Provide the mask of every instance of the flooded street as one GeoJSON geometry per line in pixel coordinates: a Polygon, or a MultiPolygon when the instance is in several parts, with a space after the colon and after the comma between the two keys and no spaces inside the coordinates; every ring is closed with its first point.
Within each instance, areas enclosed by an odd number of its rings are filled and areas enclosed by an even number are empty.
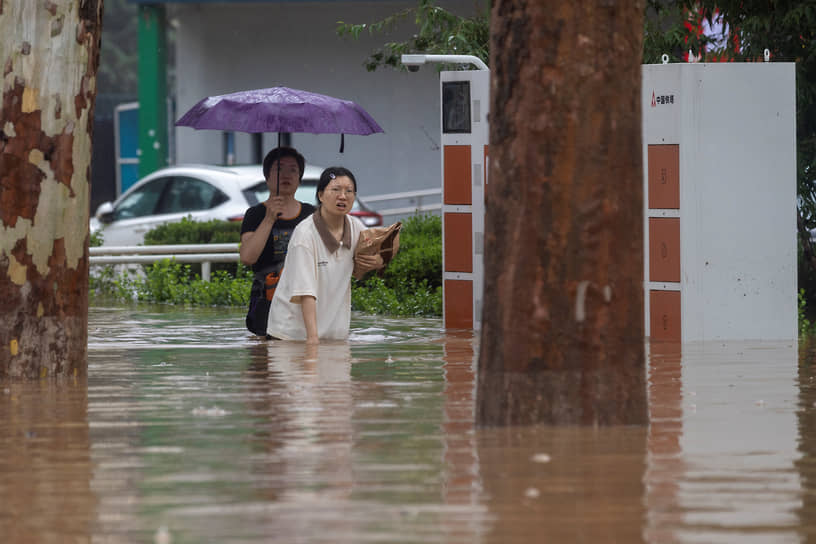
{"type": "Polygon", "coordinates": [[[445,334],[439,320],[353,316],[351,341],[308,349],[303,344],[260,342],[245,333],[242,311],[144,306],[135,308],[90,308],[88,378],[0,384],[0,542],[51,542],[150,543],[247,542],[324,543],[737,542],[741,543],[816,542],[816,354],[789,343],[710,343],[674,347],[648,346],[650,427],[474,429],[475,339],[469,334],[445,334]]]}

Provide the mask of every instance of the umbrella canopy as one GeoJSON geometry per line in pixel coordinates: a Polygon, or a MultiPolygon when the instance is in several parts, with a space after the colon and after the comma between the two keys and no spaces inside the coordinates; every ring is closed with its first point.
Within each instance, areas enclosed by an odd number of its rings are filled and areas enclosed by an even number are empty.
{"type": "Polygon", "coordinates": [[[176,122],[176,126],[186,126],[198,129],[210,129],[253,133],[274,132],[293,132],[322,134],[331,133],[365,135],[384,131],[369,114],[354,102],[311,92],[283,87],[272,88],[243,91],[205,98],[195,105],[176,122]]]}

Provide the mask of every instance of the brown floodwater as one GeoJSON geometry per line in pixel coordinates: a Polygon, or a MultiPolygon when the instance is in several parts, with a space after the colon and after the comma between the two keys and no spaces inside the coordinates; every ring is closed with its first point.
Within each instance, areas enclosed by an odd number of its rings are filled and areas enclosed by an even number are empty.
{"type": "Polygon", "coordinates": [[[0,383],[0,542],[213,543],[251,542],[320,543],[738,542],[743,543],[816,542],[816,397],[814,351],[789,343],[711,343],[680,346],[648,346],[649,427],[559,428],[545,426],[479,429],[473,427],[476,341],[470,333],[446,334],[439,320],[354,317],[349,343],[326,343],[311,351],[301,344],[259,342],[245,332],[240,311],[145,307],[90,309],[88,378],[0,383]]]}

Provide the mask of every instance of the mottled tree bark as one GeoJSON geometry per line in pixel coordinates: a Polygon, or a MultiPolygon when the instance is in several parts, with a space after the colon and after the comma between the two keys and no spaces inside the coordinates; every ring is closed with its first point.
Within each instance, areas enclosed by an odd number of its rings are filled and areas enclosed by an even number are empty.
{"type": "Polygon", "coordinates": [[[63,374],[85,374],[87,366],[88,222],[92,126],[101,30],[102,0],[58,0],[16,1],[0,0],[0,34],[2,42],[3,94],[0,127],[0,302],[0,377],[40,377],[63,374]]]}
{"type": "Polygon", "coordinates": [[[487,194],[484,309],[477,392],[477,422],[482,425],[543,423],[562,424],[642,424],[647,421],[644,354],[643,275],[643,218],[640,77],[643,2],[636,0],[557,1],[495,0],[492,16],[491,57],[490,181],[487,194]]]}

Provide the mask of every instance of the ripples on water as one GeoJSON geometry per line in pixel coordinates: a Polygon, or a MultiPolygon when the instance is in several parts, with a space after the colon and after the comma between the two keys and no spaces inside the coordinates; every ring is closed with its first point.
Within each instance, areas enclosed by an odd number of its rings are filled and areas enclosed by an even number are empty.
{"type": "Polygon", "coordinates": [[[797,347],[786,344],[706,344],[672,349],[652,345],[649,367],[650,427],[474,429],[474,340],[469,333],[445,334],[438,320],[354,317],[351,340],[307,349],[303,344],[259,341],[245,333],[241,312],[160,307],[90,309],[88,379],[0,384],[0,542],[498,542],[803,542],[816,540],[814,393],[811,353],[805,350],[797,367],[797,347]]]}

